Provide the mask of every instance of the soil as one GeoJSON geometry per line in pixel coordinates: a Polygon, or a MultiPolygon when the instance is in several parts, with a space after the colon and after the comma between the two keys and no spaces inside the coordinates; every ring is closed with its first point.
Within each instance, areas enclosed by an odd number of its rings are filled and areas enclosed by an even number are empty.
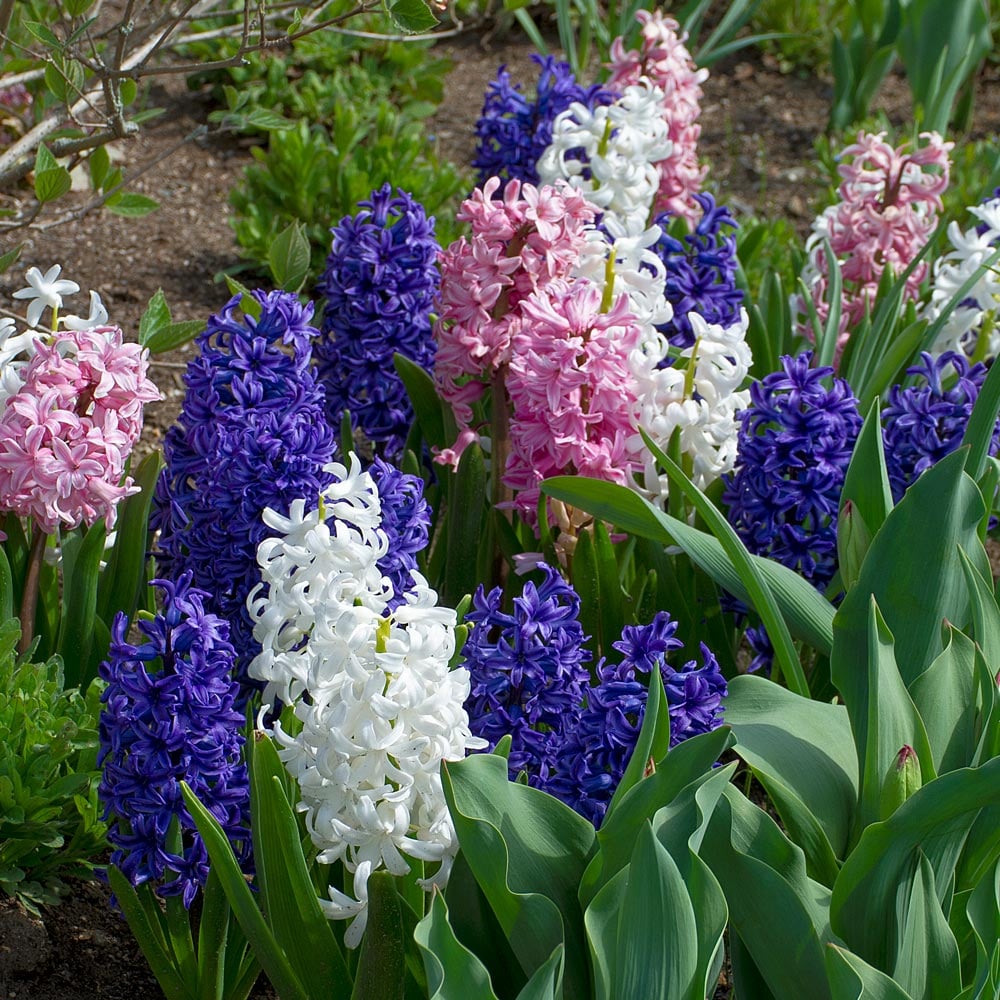
{"type": "MultiPolygon", "coordinates": [[[[21,264],[0,278],[0,303],[20,286],[23,266],[62,263],[64,275],[100,293],[113,320],[133,336],[148,299],[162,287],[176,320],[203,319],[226,303],[229,294],[214,276],[240,259],[229,221],[228,193],[251,160],[247,143],[229,139],[188,142],[136,181],[134,189],[155,198],[163,207],[148,218],[132,219],[97,212],[70,224],[27,236],[21,264]]],[[[704,89],[700,153],[710,165],[709,185],[741,214],[787,218],[804,234],[814,214],[821,181],[813,159],[813,142],[824,130],[832,89],[828,81],[781,74],[772,60],[750,49],[714,67],[704,89]]],[[[130,1000],[162,996],[124,923],[108,909],[106,889],[95,883],[76,883],[66,903],[43,911],[43,927],[0,923],[0,1000],[130,1000]]],[[[480,37],[461,37],[441,45],[455,65],[445,84],[445,100],[428,130],[448,158],[469,164],[474,152],[473,128],[486,86],[503,62],[528,90],[536,77],[531,44],[512,34],[484,46],[480,37]]],[[[154,87],[149,102],[167,111],[120,151],[125,168],[134,170],[157,157],[204,123],[211,108],[207,95],[187,91],[180,79],[169,77],[166,85],[154,87]]],[[[190,347],[154,359],[153,376],[165,399],[149,408],[145,448],[155,448],[179,410],[183,389],[182,377],[190,347]]],[[[988,66],[978,89],[973,139],[1000,131],[1000,73],[988,66]]],[[[903,125],[911,117],[906,82],[890,76],[877,102],[894,124],[903,125]]]]}

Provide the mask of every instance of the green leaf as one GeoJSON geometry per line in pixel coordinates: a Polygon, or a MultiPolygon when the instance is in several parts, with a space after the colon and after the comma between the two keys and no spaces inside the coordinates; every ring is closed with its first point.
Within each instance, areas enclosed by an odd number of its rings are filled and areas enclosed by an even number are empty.
{"type": "Polygon", "coordinates": [[[432,31],[439,23],[432,13],[429,5],[421,0],[396,0],[392,2],[386,1],[386,10],[395,25],[403,31],[410,33],[418,33],[432,31]]]}
{"type": "Polygon", "coordinates": [[[877,398],[871,405],[855,445],[845,478],[840,500],[840,508],[848,501],[855,505],[872,537],[876,534],[893,508],[893,504],[883,449],[879,405],[877,398]]]}
{"type": "Polygon", "coordinates": [[[157,451],[148,455],[139,466],[134,479],[140,491],[128,497],[119,505],[115,543],[108,556],[106,570],[101,574],[98,590],[97,614],[106,622],[111,622],[119,611],[132,620],[145,583],[149,534],[149,518],[155,486],[163,463],[161,452],[157,451]]]}
{"type": "Polygon", "coordinates": [[[87,530],[71,570],[65,574],[62,615],[59,630],[57,651],[63,660],[67,687],[86,687],[91,678],[86,676],[94,635],[94,619],[96,615],[98,583],[106,536],[105,523],[98,521],[87,530]]]}
{"type": "Polygon", "coordinates": [[[448,908],[441,893],[435,892],[428,912],[417,925],[414,937],[421,951],[427,976],[430,1000],[496,1000],[488,972],[478,957],[457,939],[449,921],[448,908]]]}
{"type": "Polygon", "coordinates": [[[486,464],[479,444],[471,444],[462,453],[456,475],[452,478],[447,517],[447,546],[444,581],[441,588],[442,600],[445,605],[454,607],[463,596],[474,592],[479,581],[475,557],[483,532],[483,519],[487,511],[487,481],[486,464]]]}
{"type": "Polygon", "coordinates": [[[311,1000],[284,952],[279,946],[260,911],[233,853],[225,833],[217,821],[200,802],[184,781],[181,786],[186,805],[205,843],[213,869],[217,871],[233,912],[264,971],[282,1000],[311,1000]]]}
{"type": "Polygon", "coordinates": [[[825,952],[826,964],[833,996],[833,1000],[913,1000],[890,976],[874,968],[852,953],[831,943],[827,947],[825,952]]]}
{"type": "Polygon", "coordinates": [[[966,470],[972,478],[978,481],[983,474],[987,457],[991,446],[993,433],[1000,410],[1000,371],[994,371],[998,366],[992,365],[989,370],[974,404],[962,440],[962,445],[970,446],[966,463],[966,470]]]}
{"type": "Polygon", "coordinates": [[[34,189],[35,195],[39,202],[44,203],[57,199],[69,191],[72,183],[70,175],[67,169],[59,164],[49,149],[42,144],[36,153],[34,189]]]}
{"type": "Polygon", "coordinates": [[[72,17],[76,17],[80,16],[88,10],[96,0],[64,0],[64,5],[67,13],[72,17]]]}
{"type": "Polygon", "coordinates": [[[619,922],[615,968],[615,988],[619,995],[626,997],[683,997],[691,995],[697,969],[698,938],[694,911],[681,874],[670,854],[655,837],[651,824],[647,821],[640,830],[632,856],[619,922]]]}
{"type": "Polygon", "coordinates": [[[351,978],[336,939],[320,906],[301,844],[298,823],[284,789],[285,769],[272,742],[264,733],[255,732],[250,756],[251,805],[254,857],[263,907],[275,941],[299,976],[303,987],[312,998],[330,993],[345,997],[351,989],[351,978]]]}
{"type": "Polygon", "coordinates": [[[139,344],[146,347],[151,337],[171,323],[171,313],[164,294],[162,288],[159,288],[149,301],[139,323],[139,344]]]}
{"type": "Polygon", "coordinates": [[[562,988],[563,968],[565,952],[561,944],[553,952],[545,964],[539,967],[519,994],[516,1000],[560,1000],[563,996],[562,988]]]}
{"type": "Polygon", "coordinates": [[[761,677],[743,674],[729,682],[724,722],[731,727],[738,743],[734,749],[755,772],[774,802],[793,839],[803,847],[813,877],[831,885],[837,869],[830,870],[827,849],[837,858],[845,857],[858,794],[858,761],[846,708],[800,697],[761,677]]]}
{"type": "Polygon", "coordinates": [[[310,249],[304,226],[299,220],[295,220],[278,234],[271,246],[268,256],[268,264],[276,286],[287,291],[295,293],[301,289],[308,274],[310,259],[310,249]]]}
{"type": "Polygon", "coordinates": [[[0,621],[6,622],[14,617],[14,588],[12,570],[4,548],[0,545],[0,621]]]}
{"type": "Polygon", "coordinates": [[[189,320],[171,323],[152,334],[145,345],[152,354],[166,353],[190,341],[205,329],[205,323],[201,320],[189,320]]]}
{"type": "Polygon", "coordinates": [[[26,21],[22,23],[26,30],[39,41],[51,49],[58,51],[62,50],[62,43],[56,35],[44,24],[34,21],[26,21]]]}
{"type": "MultiPolygon", "coordinates": [[[[981,809],[1000,804],[1000,758],[994,758],[980,767],[949,772],[920,788],[886,820],[868,827],[844,865],[833,891],[830,914],[832,928],[855,953],[877,968],[891,968],[896,960],[899,930],[895,908],[899,886],[918,866],[920,850],[928,857],[939,895],[949,886],[966,837],[981,809]]],[[[994,852],[1000,851],[1000,844],[994,844],[994,852]]]]}
{"type": "Polygon", "coordinates": [[[225,280],[231,295],[240,295],[240,308],[245,315],[258,321],[262,314],[262,307],[250,290],[229,275],[225,275],[225,280]]]}
{"type": "MultiPolygon", "coordinates": [[[[620,485],[583,477],[562,476],[544,480],[540,489],[548,495],[586,511],[628,533],[669,545],[678,544],[696,565],[720,585],[745,602],[751,600],[741,575],[718,539],[661,511],[636,493],[620,485]]],[[[828,655],[832,649],[834,609],[816,590],[795,572],[771,560],[751,555],[751,561],[764,578],[794,633],[821,653],[828,655]]]]}
{"type": "Polygon", "coordinates": [[[986,995],[996,996],[1000,987],[1000,963],[997,959],[1000,951],[1000,865],[995,865],[992,871],[980,879],[969,895],[966,906],[966,913],[972,933],[976,954],[976,972],[972,994],[977,997],[983,996],[988,985],[992,991],[986,995]]]}
{"type": "Polygon", "coordinates": [[[396,371],[403,382],[421,432],[425,440],[433,447],[444,448],[453,443],[446,439],[445,422],[442,408],[443,404],[437,393],[431,376],[422,368],[404,355],[396,353],[393,359],[396,371]]]}
{"type": "Polygon", "coordinates": [[[159,208],[159,203],[153,199],[136,192],[119,191],[106,200],[105,207],[114,214],[126,217],[143,217],[153,212],[159,208]]]}
{"type": "Polygon", "coordinates": [[[586,820],[559,801],[534,788],[507,781],[507,762],[498,756],[481,754],[442,765],[442,782],[462,851],[528,977],[548,960],[557,946],[565,943],[567,955],[580,956],[566,968],[566,989],[569,996],[583,996],[588,974],[580,962],[585,952],[582,914],[577,899],[577,889],[595,843],[594,829],[586,820]]]}
{"type": "MultiPolygon", "coordinates": [[[[382,1000],[405,1000],[405,968],[404,957],[406,942],[404,938],[401,905],[394,878],[388,871],[380,870],[371,873],[368,880],[368,918],[362,943],[351,1000],[365,1000],[377,997],[382,1000]]],[[[328,985],[311,995],[318,997],[331,995],[328,985]]]]}
{"type": "Polygon", "coordinates": [[[12,249],[0,255],[0,275],[6,271],[18,260],[25,245],[23,243],[16,246],[12,249]]]}

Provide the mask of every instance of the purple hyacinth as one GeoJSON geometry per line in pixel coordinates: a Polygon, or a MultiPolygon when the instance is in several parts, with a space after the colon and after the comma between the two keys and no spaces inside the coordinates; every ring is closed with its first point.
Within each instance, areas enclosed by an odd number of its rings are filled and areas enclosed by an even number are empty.
{"type": "Polygon", "coordinates": [[[480,585],[473,599],[473,609],[465,619],[472,626],[462,651],[472,683],[467,705],[472,733],[487,740],[491,751],[508,732],[513,740],[508,762],[512,780],[523,770],[534,787],[546,788],[557,762],[563,742],[576,725],[590,677],[584,664],[591,656],[584,648],[585,637],[579,621],[580,598],[555,569],[539,564],[546,579],[540,585],[527,581],[520,596],[513,599],[513,614],[501,611],[502,591],[499,586],[486,594],[480,585]]]}
{"type": "Polygon", "coordinates": [[[397,456],[405,441],[413,414],[403,383],[394,368],[393,357],[398,352],[429,372],[432,368],[436,347],[432,336],[430,315],[440,278],[436,264],[440,248],[434,236],[434,221],[410,195],[387,184],[365,201],[356,215],[344,217],[333,230],[332,252],[316,292],[325,298],[322,337],[314,347],[317,365],[327,396],[327,412],[330,422],[337,427],[345,410],[350,412],[353,424],[373,442],[384,445],[386,455],[397,456]]]}
{"type": "Polygon", "coordinates": [[[575,102],[583,103],[592,109],[598,105],[611,103],[614,95],[597,85],[586,88],[578,84],[568,64],[556,61],[554,57],[533,55],[532,59],[540,68],[535,99],[530,101],[521,91],[520,84],[512,84],[508,70],[502,65],[495,80],[489,84],[481,115],[476,126],[477,150],[473,165],[479,172],[477,187],[493,176],[500,177],[504,183],[513,178],[536,185],[540,182],[535,164],[551,141],[554,118],[575,102]]]}
{"type": "Polygon", "coordinates": [[[290,294],[254,292],[261,309],[260,319],[234,316],[240,298],[233,298],[197,338],[198,354],[189,364],[184,379],[187,389],[178,423],[167,432],[164,445],[165,467],[157,483],[153,526],[160,529],[158,560],[162,572],[175,578],[189,569],[197,586],[210,593],[209,608],[229,622],[241,680],[260,646],[252,638],[253,625],[246,608],[247,596],[260,579],[256,558],[257,545],[270,533],[261,516],[266,507],[286,514],[293,499],[316,498],[332,477],[322,467],[333,458],[335,435],[325,418],[323,391],[310,364],[310,341],[318,332],[309,324],[313,309],[290,294]]]}
{"type": "Polygon", "coordinates": [[[379,570],[392,582],[394,596],[387,605],[390,612],[405,602],[405,592],[412,588],[411,571],[417,568],[417,556],[428,544],[431,509],[423,495],[424,483],[420,477],[403,473],[377,457],[369,469],[378,490],[382,514],[381,527],[388,537],[389,543],[387,554],[378,561],[379,570]]]}
{"type": "Polygon", "coordinates": [[[625,657],[619,665],[602,662],[597,668],[597,682],[591,687],[577,725],[562,747],[558,777],[549,783],[548,789],[599,827],[622,778],[641,731],[648,694],[648,678],[653,669],[659,668],[665,685],[671,727],[670,746],[718,727],[722,721],[722,701],[728,690],[718,662],[708,647],[701,643],[703,667],[691,660],[678,670],[666,663],[669,652],[683,645],[674,635],[677,625],[666,612],[659,612],[648,626],[625,626],[621,640],[613,645],[625,657]]]}
{"type": "Polygon", "coordinates": [[[693,345],[695,339],[688,313],[696,312],[710,324],[727,327],[739,321],[744,294],[735,286],[738,264],[734,231],[739,227],[726,206],[717,206],[711,194],[697,193],[692,196],[699,203],[703,214],[694,231],[680,239],[667,233],[672,216],[664,212],[653,221],[661,227],[662,236],[651,248],[667,267],[665,297],[672,303],[674,315],[670,322],[659,328],[674,347],[687,348],[693,345]]]}
{"type": "Polygon", "coordinates": [[[223,827],[241,863],[250,861],[248,769],[241,763],[243,714],[234,708],[240,687],[232,678],[235,651],[228,640],[229,624],[205,609],[207,594],[191,586],[191,573],[184,573],[175,581],[153,580],[163,595],[163,609],[154,618],[136,623],[146,641],[134,646],[126,640],[130,622],[119,612],[113,624],[109,659],[101,665],[100,675],[107,683],[99,725],[101,780],[99,791],[113,849],[111,861],[134,886],[152,882],[161,897],[180,895],[187,908],[208,878],[208,853],[182,798],[180,782],[184,780],[223,827]]]}
{"type": "MultiPolygon", "coordinates": [[[[898,502],[907,488],[927,469],[959,447],[975,402],[983,385],[987,370],[983,363],[970,365],[965,356],[955,352],[947,352],[936,358],[922,351],[920,363],[907,369],[907,374],[917,377],[918,383],[911,386],[896,385],[890,389],[887,405],[883,412],[883,436],[887,468],[894,500],[898,502]]],[[[990,453],[996,454],[1000,445],[1000,423],[994,430],[990,453]]]]}
{"type": "Polygon", "coordinates": [[[810,369],[811,354],[807,352],[796,358],[781,357],[782,371],[773,373],[751,386],[751,405],[741,413],[736,469],[727,479],[723,499],[728,506],[729,520],[752,553],[767,556],[795,570],[822,591],[832,579],[836,569],[836,537],[839,500],[848,464],[862,423],[857,401],[845,379],[834,378],[828,388],[826,384],[834,372],[828,367],[810,369]]]}

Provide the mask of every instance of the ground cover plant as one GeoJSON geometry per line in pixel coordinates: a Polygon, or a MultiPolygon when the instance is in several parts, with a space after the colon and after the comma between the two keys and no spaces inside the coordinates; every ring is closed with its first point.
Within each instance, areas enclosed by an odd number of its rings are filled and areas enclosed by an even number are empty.
{"type": "MultiPolygon", "coordinates": [[[[127,338],[94,292],[86,315],[68,315],[80,286],[57,265],[4,262],[18,278],[1,334],[0,503],[7,511],[0,588],[11,647],[11,729],[30,711],[48,755],[11,740],[0,847],[26,840],[3,885],[37,906],[68,872],[97,864],[166,997],[248,997],[262,972],[278,997],[470,997],[793,996],[996,997],[1000,892],[996,651],[999,617],[989,556],[1000,473],[1000,374],[994,371],[1000,198],[986,185],[947,217],[955,142],[940,134],[861,130],[831,142],[838,186],[796,253],[741,217],[699,153],[707,78],[668,12],[641,9],[597,76],[541,54],[521,78],[501,67],[485,92],[470,164],[479,174],[444,227],[418,191],[386,178],[337,209],[319,267],[309,244],[317,215],[282,218],[253,252],[277,288],[237,274],[209,317],[177,321],[160,293],[127,338]],[[145,410],[162,393],[148,377],[151,355],[186,343],[179,413],[157,452],[133,462],[145,410]]],[[[268,142],[297,133],[282,120],[324,110],[322,78],[288,85],[278,60],[222,86],[219,116],[250,118],[269,87],[268,142]]]]}

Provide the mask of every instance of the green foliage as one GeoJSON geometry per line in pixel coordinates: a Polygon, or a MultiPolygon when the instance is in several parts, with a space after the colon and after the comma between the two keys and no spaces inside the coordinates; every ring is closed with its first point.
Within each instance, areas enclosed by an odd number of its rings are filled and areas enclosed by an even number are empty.
{"type": "Polygon", "coordinates": [[[784,36],[764,44],[765,49],[774,53],[782,73],[807,72],[816,73],[827,69],[829,64],[832,31],[850,4],[848,0],[763,0],[750,22],[751,29],[762,34],[776,33],[784,36]]]}
{"type": "Polygon", "coordinates": [[[20,633],[16,620],[9,619],[0,624],[0,893],[16,896],[32,909],[42,903],[52,903],[65,893],[64,877],[89,875],[106,845],[97,796],[97,721],[100,709],[98,685],[91,685],[85,696],[75,689],[64,689],[61,663],[55,659],[41,665],[15,653],[20,633]]]}

